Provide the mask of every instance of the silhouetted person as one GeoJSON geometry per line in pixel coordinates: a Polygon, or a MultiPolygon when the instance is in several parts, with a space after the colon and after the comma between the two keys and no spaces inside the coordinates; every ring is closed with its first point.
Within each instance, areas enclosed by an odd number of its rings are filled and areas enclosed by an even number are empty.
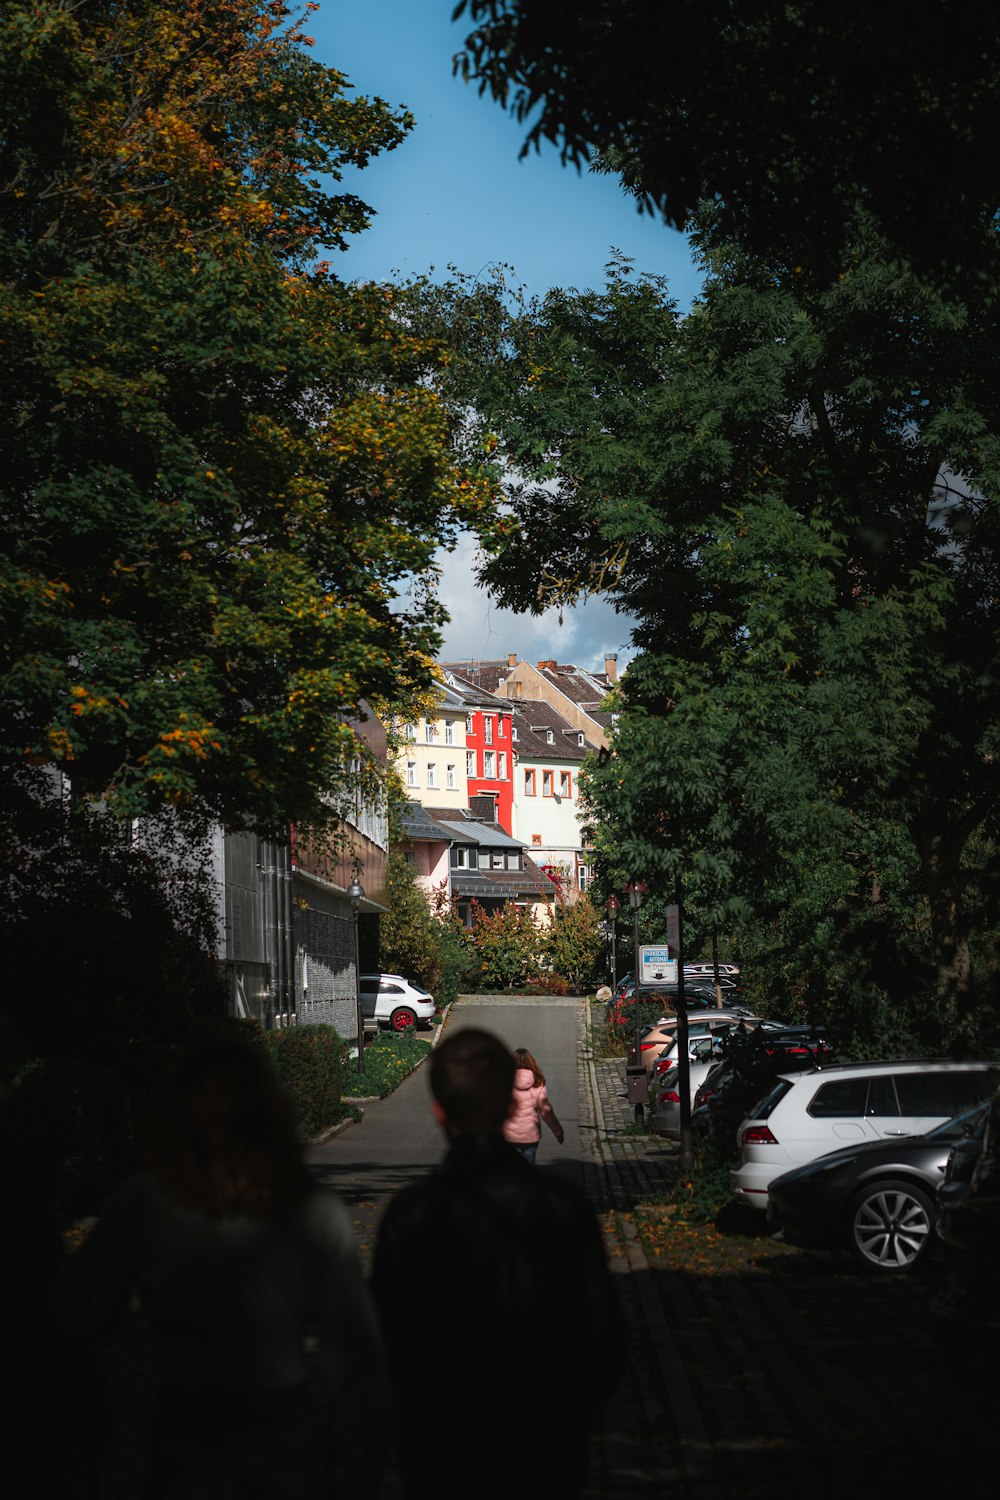
{"type": "Polygon", "coordinates": [[[576,1495],[585,1483],[592,1423],[624,1357],[624,1326],[595,1216],[583,1195],[567,1180],[529,1165],[502,1136],[514,1082],[514,1060],[499,1040],[488,1032],[467,1028],[447,1038],[431,1056],[432,1109],[450,1143],[442,1167],[398,1193],[382,1220],[374,1258],[373,1288],[387,1346],[397,1415],[417,1414],[425,1400],[441,1399],[440,1433],[433,1443],[420,1442],[412,1432],[400,1433],[397,1456],[406,1497],[576,1495]],[[416,1300],[415,1290],[429,1274],[435,1278],[426,1300],[416,1300]]]}
{"type": "Polygon", "coordinates": [[[225,1040],[203,1045],[182,1057],[169,1075],[149,1139],[147,1170],[133,1178],[110,1201],[90,1237],[67,1266],[58,1307],[70,1328],[99,1338],[124,1318],[130,1296],[137,1295],[155,1338],[159,1381],[149,1446],[146,1493],[163,1500],[278,1500],[373,1493],[379,1477],[377,1411],[383,1404],[381,1349],[376,1318],[359,1266],[347,1211],[332,1193],[315,1187],[305,1167],[291,1112],[265,1053],[251,1045],[225,1040]],[[343,1489],[336,1489],[335,1458],[347,1465],[343,1489]]]}

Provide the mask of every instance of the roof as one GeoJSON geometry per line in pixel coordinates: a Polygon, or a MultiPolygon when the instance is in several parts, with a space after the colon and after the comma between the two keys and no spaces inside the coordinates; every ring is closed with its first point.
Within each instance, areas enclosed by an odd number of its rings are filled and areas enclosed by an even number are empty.
{"type": "Polygon", "coordinates": [[[554,898],[555,888],[551,882],[526,855],[523,870],[488,871],[455,869],[451,871],[452,890],[454,895],[473,899],[482,898],[505,899],[534,896],[546,899],[554,898]]]}
{"type": "Polygon", "coordinates": [[[592,742],[588,743],[585,733],[568,722],[558,710],[544,699],[536,700],[513,700],[513,726],[517,732],[515,743],[519,758],[581,761],[588,752],[595,747],[592,742]],[[551,745],[546,737],[548,731],[552,731],[553,739],[551,745]],[[584,745],[579,744],[581,732],[584,736],[584,745]]]}
{"type": "Polygon", "coordinates": [[[496,826],[474,821],[463,822],[459,823],[441,820],[440,826],[449,831],[452,838],[486,847],[522,849],[526,847],[522,842],[515,839],[496,826]]]}
{"type": "Polygon", "coordinates": [[[473,688],[492,694],[497,694],[501,679],[509,675],[513,669],[506,658],[499,660],[489,660],[469,659],[462,661],[448,662],[440,664],[445,672],[452,672],[473,688]]]}
{"type": "Polygon", "coordinates": [[[537,671],[575,704],[586,711],[595,710],[614,685],[605,672],[590,672],[571,664],[560,664],[553,661],[537,663],[537,671]]]}
{"type": "Polygon", "coordinates": [[[404,804],[402,815],[403,829],[408,840],[412,842],[422,841],[451,842],[453,838],[448,831],[426,813],[425,809],[417,802],[409,801],[404,804]]]}
{"type": "Polygon", "coordinates": [[[509,712],[510,707],[509,701],[496,695],[497,677],[492,677],[493,687],[489,687],[475,676],[464,672],[461,665],[444,663],[442,667],[447,685],[461,696],[466,704],[489,707],[498,712],[509,712]]]}

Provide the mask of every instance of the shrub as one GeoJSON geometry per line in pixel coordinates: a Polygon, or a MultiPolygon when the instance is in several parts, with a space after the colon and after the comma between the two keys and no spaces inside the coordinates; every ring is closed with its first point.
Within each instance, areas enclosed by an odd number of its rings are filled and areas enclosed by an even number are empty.
{"type": "Polygon", "coordinates": [[[411,1027],[399,1033],[381,1033],[365,1050],[363,1080],[355,1075],[351,1085],[352,1090],[384,1098],[396,1088],[405,1076],[418,1066],[431,1051],[431,1042],[416,1036],[411,1027]]]}
{"type": "Polygon", "coordinates": [[[281,1083],[293,1100],[299,1130],[305,1138],[316,1136],[338,1120],[340,1113],[342,1074],[345,1046],[336,1029],[328,1025],[297,1025],[286,1029],[260,1033],[259,1041],[270,1054],[281,1083]]]}

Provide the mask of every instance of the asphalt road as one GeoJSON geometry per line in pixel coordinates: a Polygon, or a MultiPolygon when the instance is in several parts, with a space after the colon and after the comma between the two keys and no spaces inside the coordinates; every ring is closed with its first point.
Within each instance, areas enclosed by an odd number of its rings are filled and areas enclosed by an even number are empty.
{"type": "MultiPolygon", "coordinates": [[[[362,1255],[368,1261],[381,1214],[393,1193],[440,1162],[445,1150],[445,1140],[431,1113],[427,1066],[410,1075],[388,1098],[365,1104],[363,1121],[309,1151],[309,1162],[319,1181],[337,1191],[351,1210],[362,1255]]],[[[464,1000],[452,1008],[445,1025],[448,1033],[470,1026],[488,1028],[511,1048],[523,1046],[532,1052],[546,1076],[549,1095],[566,1135],[562,1147],[545,1126],[537,1160],[539,1167],[557,1170],[583,1185],[583,1151],[580,1126],[578,1076],[579,1000],[546,999],[540,1000],[488,1001],[464,1000]]]]}

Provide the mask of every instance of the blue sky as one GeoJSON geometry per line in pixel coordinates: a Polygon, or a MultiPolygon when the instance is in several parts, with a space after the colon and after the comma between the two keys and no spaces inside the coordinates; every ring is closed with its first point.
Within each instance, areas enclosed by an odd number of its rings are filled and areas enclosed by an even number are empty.
{"type": "MultiPolygon", "coordinates": [[[[452,76],[452,57],[461,45],[468,23],[451,23],[452,0],[323,0],[305,29],[316,38],[315,56],[345,73],[359,95],[378,95],[392,105],[406,105],[417,121],[405,143],[343,183],[377,210],[373,224],[336,263],[338,274],[351,279],[391,279],[429,272],[444,276],[450,263],[469,275],[487,271],[493,263],[507,264],[532,294],[541,295],[551,286],[599,287],[613,247],[633,259],[637,271],[665,275],[682,311],[687,309],[700,284],[683,236],[640,213],[612,179],[562,167],[555,148],[518,160],[524,131],[493,102],[452,76]]],[[[442,593],[454,619],[444,643],[444,656],[552,656],[596,667],[607,649],[628,657],[628,624],[599,601],[534,619],[500,609],[468,584],[475,549],[467,542],[446,560],[442,593]]]]}

